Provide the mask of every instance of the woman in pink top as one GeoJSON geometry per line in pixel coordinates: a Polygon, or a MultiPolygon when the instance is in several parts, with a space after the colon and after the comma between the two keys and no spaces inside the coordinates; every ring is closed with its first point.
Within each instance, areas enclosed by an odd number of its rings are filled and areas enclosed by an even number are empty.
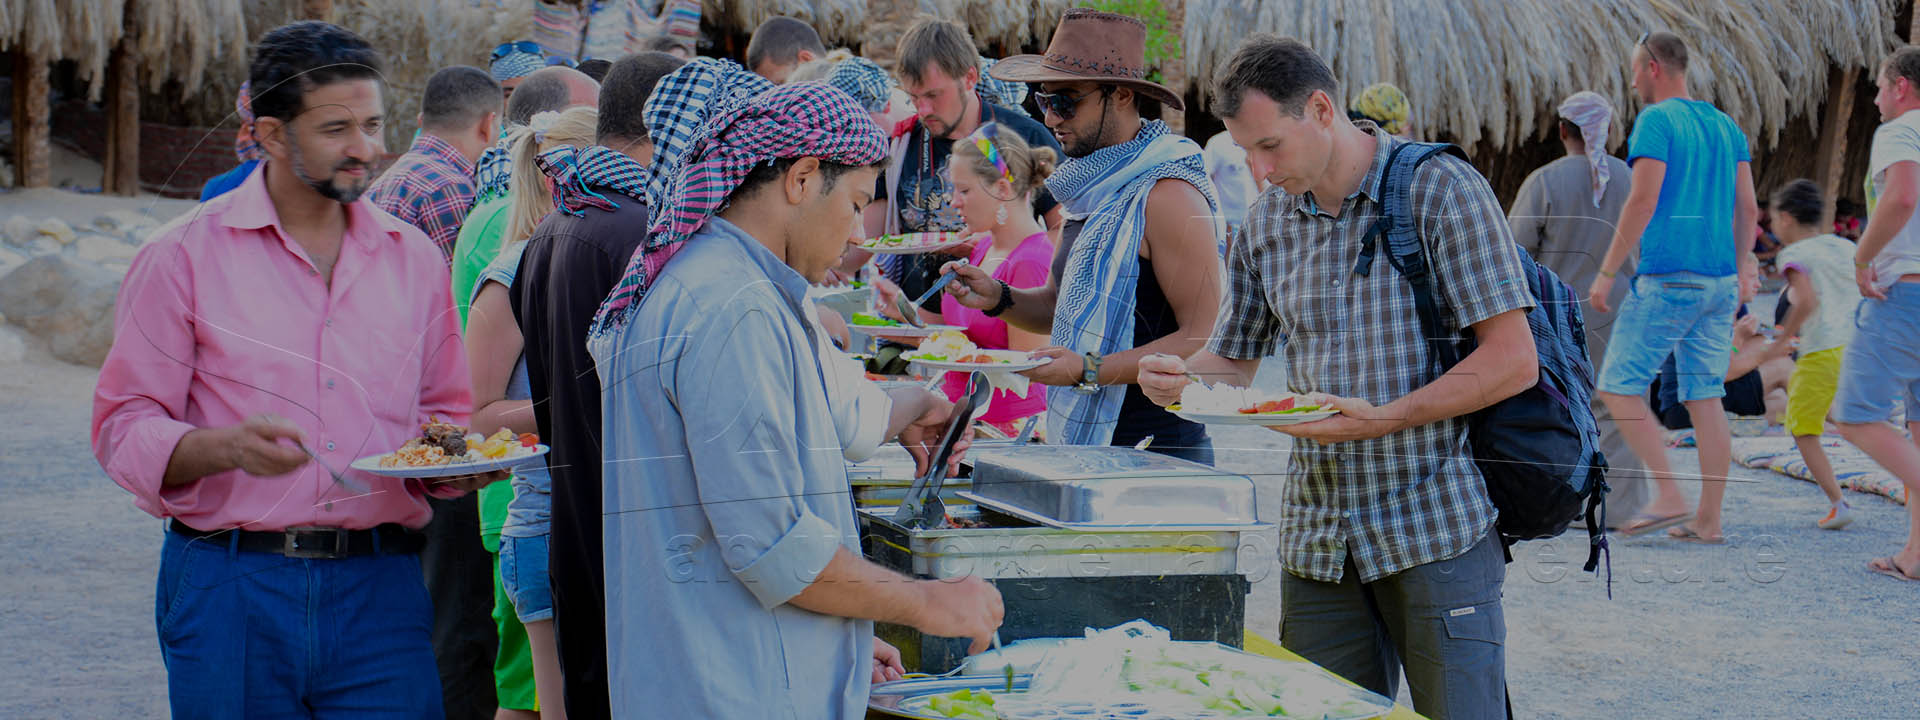
{"type": "MultiPolygon", "coordinates": [[[[980,233],[968,261],[1014,289],[1040,287],[1047,282],[1054,247],[1031,210],[1033,193],[1053,170],[1058,159],[1051,148],[1032,148],[1014,132],[1002,132],[998,124],[988,123],[967,138],[954,144],[949,166],[954,193],[952,206],[961,213],[969,232],[980,233]]],[[[1010,328],[1005,321],[959,304],[950,294],[942,299],[941,322],[961,327],[969,340],[982,349],[1034,350],[1050,344],[1046,336],[1010,328]]],[[[1035,382],[1024,395],[1000,389],[993,394],[990,409],[980,420],[1010,435],[1017,433],[1021,420],[1045,412],[1045,388],[1035,382]]],[[[957,400],[965,389],[965,374],[949,373],[943,383],[949,398],[957,400]]],[[[882,279],[876,283],[884,311],[892,312],[891,296],[899,290],[882,279]]]]}

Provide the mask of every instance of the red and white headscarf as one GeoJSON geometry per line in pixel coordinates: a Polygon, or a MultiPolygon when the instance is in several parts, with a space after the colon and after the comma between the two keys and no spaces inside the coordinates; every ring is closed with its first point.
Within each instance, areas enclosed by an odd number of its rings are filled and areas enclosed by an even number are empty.
{"type": "Polygon", "coordinates": [[[1589,161],[1593,192],[1592,199],[1595,207],[1600,207],[1610,175],[1608,164],[1606,143],[1614,110],[1611,104],[1603,95],[1590,91],[1580,91],[1567,98],[1558,108],[1559,116],[1579,127],[1589,161]]]}

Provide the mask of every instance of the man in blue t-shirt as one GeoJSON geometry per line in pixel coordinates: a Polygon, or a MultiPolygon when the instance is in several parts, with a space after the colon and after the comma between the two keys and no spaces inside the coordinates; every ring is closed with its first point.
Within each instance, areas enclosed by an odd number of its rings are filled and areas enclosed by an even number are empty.
{"type": "Polygon", "coordinates": [[[1632,271],[1632,289],[1617,313],[1597,389],[1634,451],[1658,482],[1658,496],[1624,531],[1629,536],[1666,528],[1674,539],[1710,543],[1722,542],[1721,506],[1730,459],[1730,430],[1722,405],[1724,375],[1731,353],[1731,327],[1737,307],[1749,298],[1751,285],[1738,279],[1758,275],[1751,246],[1757,215],[1747,139],[1733,120],[1710,104],[1690,98],[1686,82],[1687,47],[1681,38],[1665,31],[1645,34],[1636,43],[1632,57],[1633,88],[1645,107],[1633,124],[1628,147],[1633,170],[1630,194],[1589,295],[1595,308],[1605,313],[1616,272],[1638,250],[1640,261],[1632,271]],[[1678,394],[1694,421],[1701,466],[1701,493],[1697,510],[1690,510],[1670,469],[1661,430],[1643,397],[1668,355],[1676,358],[1678,394]]]}

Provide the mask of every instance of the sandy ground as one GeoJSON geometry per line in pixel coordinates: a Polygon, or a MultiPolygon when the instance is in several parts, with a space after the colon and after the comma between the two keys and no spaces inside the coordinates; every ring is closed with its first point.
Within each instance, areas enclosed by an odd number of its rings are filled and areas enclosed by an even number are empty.
{"type": "MultiPolygon", "coordinates": [[[[1813,485],[1759,471],[1739,470],[1727,504],[1729,546],[1707,547],[1654,539],[1616,542],[1611,600],[1602,581],[1579,572],[1585,534],[1518,546],[1506,582],[1509,677],[1517,716],[1526,718],[1757,717],[1912,718],[1920,696],[1920,587],[1866,572],[1865,563],[1898,547],[1906,535],[1905,509],[1877,496],[1851,495],[1861,520],[1844,532],[1824,532],[1812,526],[1825,504],[1813,485]]],[[[154,631],[153,594],[162,523],[133,508],[128,495],[105,477],[90,454],[87,435],[94,370],[59,363],[33,341],[27,363],[0,367],[0,494],[0,628],[6,628],[6,650],[0,653],[0,718],[165,718],[165,679],[154,631]]],[[[1256,476],[1263,506],[1278,499],[1286,462],[1285,437],[1259,429],[1219,428],[1214,431],[1223,466],[1256,476]]],[[[0,212],[73,213],[75,223],[87,221],[106,203],[145,203],[159,214],[178,212],[191,204],[39,192],[0,194],[0,212]]],[[[1270,636],[1276,634],[1279,614],[1277,567],[1262,567],[1249,602],[1248,627],[1270,636]]],[[[1258,383],[1273,388],[1284,380],[1269,365],[1258,383]]],[[[1676,453],[1683,472],[1696,466],[1691,451],[1676,453]]]]}

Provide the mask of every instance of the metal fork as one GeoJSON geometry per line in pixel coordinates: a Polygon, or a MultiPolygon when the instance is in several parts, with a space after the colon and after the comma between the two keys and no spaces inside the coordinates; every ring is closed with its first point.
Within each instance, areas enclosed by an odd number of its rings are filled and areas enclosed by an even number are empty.
{"type": "Polygon", "coordinates": [[[319,458],[314,452],[302,443],[298,445],[312,460],[330,474],[333,481],[350,492],[358,494],[368,492],[366,488],[355,482],[348,481],[343,473],[335,470],[327,463],[319,458]]]}

